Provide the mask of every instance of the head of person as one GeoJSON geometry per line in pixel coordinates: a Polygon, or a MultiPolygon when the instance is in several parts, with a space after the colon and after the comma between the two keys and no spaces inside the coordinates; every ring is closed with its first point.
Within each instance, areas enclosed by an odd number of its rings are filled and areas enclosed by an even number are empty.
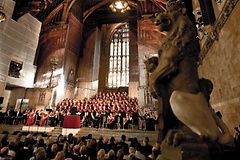
{"type": "Polygon", "coordinates": [[[137,160],[137,159],[134,153],[132,153],[128,155],[127,160],[137,160]]]}
{"type": "Polygon", "coordinates": [[[65,160],[65,155],[64,151],[59,151],[53,160],[65,160]]]}
{"type": "Polygon", "coordinates": [[[119,149],[117,152],[117,158],[118,160],[122,160],[124,156],[124,154],[122,150],[123,149],[119,149]]]}
{"type": "Polygon", "coordinates": [[[141,151],[141,147],[142,147],[140,143],[138,141],[135,146],[136,151],[141,151]]]}
{"type": "Polygon", "coordinates": [[[143,140],[143,145],[148,145],[149,143],[149,138],[147,137],[146,136],[143,140]]]}
{"type": "Polygon", "coordinates": [[[83,144],[80,148],[80,154],[82,155],[86,155],[87,153],[87,147],[84,145],[83,144]]]}
{"type": "Polygon", "coordinates": [[[46,160],[47,156],[45,149],[43,147],[39,147],[35,153],[36,159],[37,160],[46,160]]]}
{"type": "Polygon", "coordinates": [[[8,154],[9,148],[10,147],[7,146],[3,147],[0,151],[0,157],[6,157],[8,154]]]}
{"type": "Polygon", "coordinates": [[[104,160],[105,158],[105,150],[104,149],[100,149],[97,153],[97,160],[104,160]]]}
{"type": "Polygon", "coordinates": [[[58,148],[58,144],[54,143],[51,147],[51,152],[56,153],[57,153],[58,148]]]}
{"type": "Polygon", "coordinates": [[[134,153],[135,153],[135,148],[133,147],[129,147],[129,154],[134,153]]]}
{"type": "Polygon", "coordinates": [[[121,138],[122,141],[126,141],[126,135],[122,135],[121,138]]]}
{"type": "Polygon", "coordinates": [[[113,160],[114,160],[116,155],[114,151],[114,149],[113,151],[112,149],[108,151],[107,155],[108,159],[113,160]]]}

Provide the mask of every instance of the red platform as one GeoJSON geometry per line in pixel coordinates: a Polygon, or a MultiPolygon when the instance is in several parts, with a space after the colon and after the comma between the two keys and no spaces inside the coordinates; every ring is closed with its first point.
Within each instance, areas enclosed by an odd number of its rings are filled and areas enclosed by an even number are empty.
{"type": "Polygon", "coordinates": [[[69,116],[65,116],[64,119],[63,124],[63,128],[80,128],[80,116],[71,115],[69,116]]]}

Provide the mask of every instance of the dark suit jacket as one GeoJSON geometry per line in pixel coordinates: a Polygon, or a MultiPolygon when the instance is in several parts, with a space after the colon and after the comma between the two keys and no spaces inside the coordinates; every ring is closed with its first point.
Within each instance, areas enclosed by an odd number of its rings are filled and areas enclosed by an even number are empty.
{"type": "Polygon", "coordinates": [[[16,154],[15,159],[13,160],[29,160],[33,155],[33,151],[30,149],[20,149],[16,154]]]}

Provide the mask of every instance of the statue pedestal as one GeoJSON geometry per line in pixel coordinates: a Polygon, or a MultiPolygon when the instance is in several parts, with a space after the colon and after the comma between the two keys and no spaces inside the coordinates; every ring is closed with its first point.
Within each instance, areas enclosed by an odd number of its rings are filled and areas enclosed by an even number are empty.
{"type": "Polygon", "coordinates": [[[166,142],[167,141],[163,141],[162,144],[162,152],[161,156],[163,160],[224,160],[224,153],[223,148],[221,145],[210,143],[186,143],[182,144],[179,146],[175,147],[171,145],[170,147],[166,142]]]}

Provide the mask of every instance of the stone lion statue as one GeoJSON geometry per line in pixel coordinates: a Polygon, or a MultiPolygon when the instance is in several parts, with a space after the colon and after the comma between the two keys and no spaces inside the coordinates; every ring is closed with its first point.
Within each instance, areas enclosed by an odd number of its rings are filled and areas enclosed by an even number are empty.
{"type": "Polygon", "coordinates": [[[196,39],[197,35],[196,30],[186,14],[186,10],[183,3],[180,1],[169,0],[167,6],[167,12],[158,14],[156,16],[156,24],[161,32],[166,31],[167,33],[164,41],[159,48],[158,53],[158,57],[151,57],[145,61],[146,68],[150,72],[149,81],[150,90],[154,98],[157,98],[162,101],[162,112],[161,116],[163,120],[163,126],[160,130],[158,142],[160,143],[164,140],[168,141],[168,143],[176,146],[181,144],[183,142],[204,142],[202,141],[216,142],[222,144],[228,144],[231,140],[231,136],[228,129],[224,123],[214,112],[209,103],[209,97],[211,92],[211,88],[209,88],[209,92],[205,92],[208,86],[204,86],[204,84],[210,84],[211,80],[202,79],[200,80],[198,74],[198,58],[200,50],[198,39],[196,39]]]}

